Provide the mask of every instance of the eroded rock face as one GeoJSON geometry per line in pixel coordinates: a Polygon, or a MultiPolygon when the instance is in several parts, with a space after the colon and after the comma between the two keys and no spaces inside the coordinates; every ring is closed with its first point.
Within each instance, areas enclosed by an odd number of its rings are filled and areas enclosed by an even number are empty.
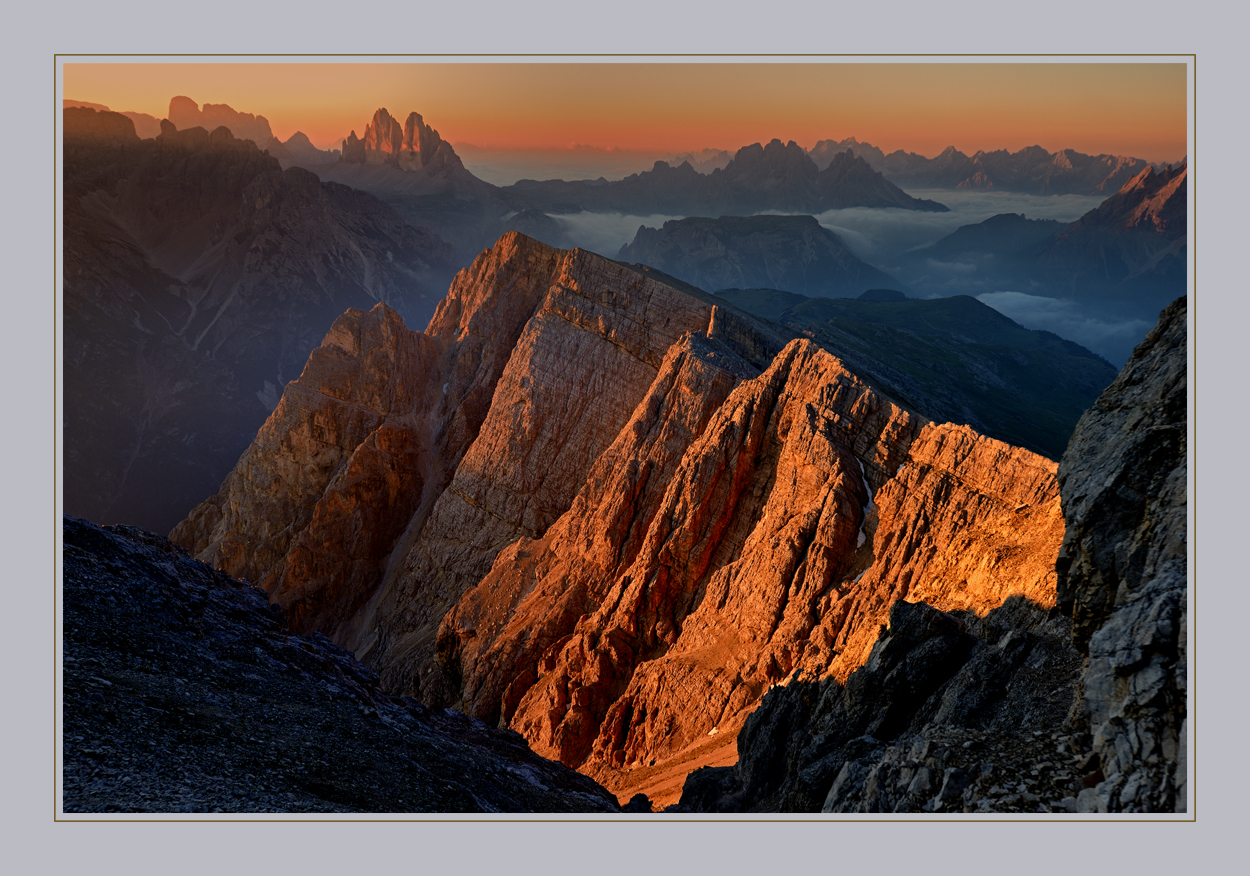
{"type": "MultiPolygon", "coordinates": [[[[1066,528],[1057,562],[1057,599],[1048,601],[1045,581],[982,614],[1003,592],[994,581],[995,567],[1020,561],[1022,555],[1000,543],[969,563],[967,542],[928,510],[899,516],[923,522],[900,530],[948,546],[942,557],[927,558],[924,544],[909,545],[901,555],[921,558],[912,569],[895,565],[895,585],[879,580],[869,593],[907,596],[889,608],[889,623],[862,666],[845,679],[791,683],[768,694],[739,733],[736,765],[699,770],[688,776],[679,811],[976,812],[1183,812],[1186,804],[1186,585],[1186,306],[1182,298],[1168,308],[1120,375],[1082,419],[1057,471],[1066,528]],[[914,570],[933,576],[930,584],[899,586],[914,570]],[[946,589],[962,579],[970,584],[963,593],[946,589]],[[923,603],[945,604],[945,614],[923,603]]],[[[968,457],[959,441],[942,454],[983,495],[997,492],[1029,520],[968,527],[987,542],[1037,526],[1036,509],[1054,503],[1055,482],[1036,494],[1008,456],[968,457]]],[[[904,467],[877,494],[884,519],[895,482],[899,498],[934,509],[978,504],[955,498],[924,472],[924,434],[910,448],[920,467],[904,467]]],[[[876,544],[889,550],[880,527],[876,544]]],[[[853,611],[871,611],[871,599],[853,611]]]]}
{"type": "Polygon", "coordinates": [[[633,771],[670,759],[716,734],[735,731],[769,687],[795,676],[844,678],[865,660],[893,604],[905,597],[983,614],[1014,594],[1053,605],[1053,562],[1062,533],[1053,463],[956,426],[933,426],[884,399],[843,369],[836,358],[807,341],[792,342],[757,379],[749,366],[695,335],[673,349],[647,396],[597,464],[568,512],[540,538],[524,538],[500,553],[490,573],[446,615],[438,638],[440,670],[462,684],[459,704],[472,714],[516,728],[543,754],[579,766],[628,799],[633,771]]]}
{"type": "Polygon", "coordinates": [[[396,540],[432,507],[482,423],[510,350],[557,265],[558,252],[516,235],[460,273],[424,334],[409,331],[393,311],[381,304],[368,313],[350,311],[338,320],[297,380],[286,386],[281,402],[217,494],[205,502],[171,533],[172,540],[229,573],[261,583],[289,612],[295,629],[320,630],[345,641],[359,622],[357,612],[374,593],[396,540]],[[502,276],[503,289],[489,285],[502,276]]]}
{"type": "Polygon", "coordinates": [[[595,460],[610,445],[652,383],[668,349],[683,333],[707,328],[714,306],[587,252],[560,253],[560,262],[542,299],[513,348],[476,439],[463,456],[447,489],[442,492],[379,598],[376,641],[365,640],[368,657],[388,684],[434,699],[457,699],[459,695],[434,674],[434,640],[445,612],[489,571],[498,552],[521,537],[538,538],[568,509],[595,460]]]}
{"type": "Polygon", "coordinates": [[[1187,627],[1187,306],[1183,297],[1169,306],[1115,381],[1083,417],[1058,468],[1067,530],[1058,562],[1060,606],[1073,618],[1075,640],[1088,654],[1083,703],[1106,779],[1082,797],[1082,806],[1099,811],[1184,811],[1186,803],[1187,627]]]}
{"type": "Polygon", "coordinates": [[[639,778],[658,765],[720,758],[738,728],[769,687],[797,678],[843,680],[866,660],[893,605],[904,598],[981,616],[1014,594],[1050,606],[1061,526],[1053,463],[960,426],[930,424],[859,380],[833,355],[808,340],[791,340],[721,301],[578,250],[562,253],[513,232],[461,273],[424,334],[409,333],[383,308],[342,318],[224,487],[175,534],[202,559],[262,582],[302,631],[324,631],[374,667],[386,686],[521,732],[538,752],[592,774],[624,799],[643,789],[660,805],[675,801],[684,771],[667,791],[639,778]]]}

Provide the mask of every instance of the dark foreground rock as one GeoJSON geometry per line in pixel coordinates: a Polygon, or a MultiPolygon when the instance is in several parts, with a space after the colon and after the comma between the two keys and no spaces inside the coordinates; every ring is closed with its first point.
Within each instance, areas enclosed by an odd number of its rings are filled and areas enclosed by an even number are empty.
{"type": "Polygon", "coordinates": [[[212,569],[160,537],[129,527],[101,527],[67,516],[64,520],[64,741],[63,808],[73,812],[616,812],[616,800],[591,779],[534,754],[519,734],[492,729],[457,712],[428,710],[412,700],[383,695],[372,672],[320,634],[293,637],[261,591],[212,569]]]}
{"type": "Polygon", "coordinates": [[[1187,299],[1179,298],[1163,311],[1157,326],[1138,347],[1120,374],[1079,422],[1058,470],[1066,532],[1057,563],[1059,604],[1073,619],[1075,640],[1088,656],[1081,706],[1087,715],[1105,781],[1081,795],[1082,808],[1094,811],[1184,811],[1186,798],[1187,612],[1187,299]]]}
{"type": "Polygon", "coordinates": [[[842,685],[834,681],[794,682],[771,690],[738,736],[739,762],[731,767],[701,769],[688,776],[677,812],[773,811],[880,812],[1036,812],[1074,809],[1089,755],[1083,727],[1069,713],[1081,659],[1068,642],[1068,623],[1056,613],[1016,596],[984,617],[943,613],[923,603],[895,602],[888,629],[877,642],[867,663],[842,685]]]}

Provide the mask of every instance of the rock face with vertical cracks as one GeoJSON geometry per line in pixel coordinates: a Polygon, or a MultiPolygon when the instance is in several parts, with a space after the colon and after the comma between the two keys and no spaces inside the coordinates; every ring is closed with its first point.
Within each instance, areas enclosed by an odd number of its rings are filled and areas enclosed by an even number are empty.
{"type": "Polygon", "coordinates": [[[887,627],[872,645],[867,661],[842,682],[834,670],[824,680],[792,682],[769,693],[737,734],[737,763],[692,771],[686,780],[678,811],[975,812],[1184,812],[1187,799],[1187,717],[1186,301],[1171,304],[1115,381],[1081,420],[1057,473],[1065,529],[1056,562],[1057,592],[1048,602],[1045,583],[1007,599],[1001,582],[1032,573],[1010,543],[1038,525],[1041,507],[1053,508],[1055,481],[1033,493],[1013,453],[966,454],[968,434],[924,448],[927,434],[952,427],[926,427],[897,476],[876,493],[881,521],[896,515],[911,524],[876,531],[874,552],[896,557],[879,579],[865,573],[867,600],[850,610],[853,618],[895,598],[887,627]],[[983,498],[970,501],[943,486],[933,459],[942,459],[983,498]],[[963,508],[976,508],[993,495],[1006,500],[998,516],[961,519],[963,508]],[[954,514],[945,521],[932,515],[940,507],[954,514]],[[939,557],[926,555],[936,545],[945,546],[939,557]]]}
{"type": "Polygon", "coordinates": [[[202,503],[171,534],[172,540],[232,575],[254,580],[286,607],[294,629],[322,631],[351,644],[364,606],[376,590],[396,541],[422,521],[477,435],[510,352],[557,265],[558,252],[515,235],[460,273],[424,334],[409,331],[395,313],[381,304],[367,314],[351,310],[337,321],[298,379],[288,385],[278,406],[215,496],[202,503]]]}
{"type": "Polygon", "coordinates": [[[1066,531],[1058,563],[1058,600],[1073,621],[1075,642],[1088,654],[1083,703],[1105,779],[1081,796],[1082,807],[1097,811],[1184,811],[1186,803],[1187,611],[1187,415],[1186,298],[1178,299],[1162,312],[1158,325],[1138,347],[1119,376],[1080,421],[1059,467],[1066,531]]]}
{"type": "Polygon", "coordinates": [[[691,336],[675,346],[628,424],[599,459],[568,511],[541,536],[523,538],[499,553],[491,570],[443,619],[436,670],[460,689],[457,705],[480,718],[519,730],[539,752],[585,770],[624,798],[641,785],[631,774],[673,758],[717,734],[735,730],[769,687],[795,676],[843,678],[865,660],[893,604],[905,596],[983,614],[1014,594],[1053,605],[1055,556],[1062,533],[1053,463],[955,426],[934,426],[889,402],[844,369],[835,357],[805,340],[790,343],[763,374],[703,337],[691,336]]]}

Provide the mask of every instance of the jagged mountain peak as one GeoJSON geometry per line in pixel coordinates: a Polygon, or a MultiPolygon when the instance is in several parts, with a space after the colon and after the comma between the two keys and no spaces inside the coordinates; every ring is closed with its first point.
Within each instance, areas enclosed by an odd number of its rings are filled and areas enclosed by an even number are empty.
{"type": "Polygon", "coordinates": [[[443,140],[435,129],[426,125],[420,113],[411,112],[403,124],[384,107],[376,110],[371,121],[366,125],[362,139],[357,137],[354,129],[342,144],[342,160],[347,163],[371,165],[387,165],[407,171],[424,171],[431,174],[449,171],[464,171],[462,162],[449,143],[443,140]]]}

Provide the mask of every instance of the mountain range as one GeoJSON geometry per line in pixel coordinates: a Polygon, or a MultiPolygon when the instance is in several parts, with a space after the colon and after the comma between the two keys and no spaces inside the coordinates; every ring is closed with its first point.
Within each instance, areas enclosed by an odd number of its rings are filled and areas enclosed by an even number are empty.
{"type": "Polygon", "coordinates": [[[847,151],[819,169],[803,149],[791,141],[785,144],[776,139],[762,146],[758,143],[739,149],[729,163],[704,175],[686,161],[675,168],[661,160],[651,170],[616,181],[521,181],[503,190],[549,211],[568,212],[570,207],[598,211],[613,211],[638,215],[657,213],[695,215],[773,211],[809,213],[848,207],[890,207],[943,213],[948,208],[935,202],[912,198],[847,151]]]}
{"type": "Polygon", "coordinates": [[[1012,153],[1007,150],[979,151],[970,156],[950,146],[933,159],[899,149],[886,155],[881,149],[851,137],[840,141],[820,140],[810,151],[811,158],[822,168],[848,150],[897,185],[919,188],[990,190],[1039,194],[1112,194],[1128,181],[1151,165],[1142,159],[1106,154],[1090,156],[1069,148],[1052,153],[1039,146],[1031,146],[1012,153]]]}
{"type": "MultiPolygon", "coordinates": [[[[913,301],[807,213],[878,197],[917,216],[942,206],[913,200],[846,149],[822,168],[794,143],[748,146],[708,175],[668,164],[616,183],[556,181],[498,188],[478,180],[418,113],[401,121],[383,109],[331,159],[303,138],[277,143],[262,116],[228,116],[258,139],[161,120],[159,135],[141,140],[130,117],[94,107],[63,109],[64,495],[62,793],[67,811],[555,811],[1033,813],[1184,811],[1187,805],[1187,300],[1175,298],[1121,372],[1074,343],[1020,326],[969,296],[913,301]],[[558,210],[616,209],[630,199],[731,206],[640,231],[617,260],[506,231],[469,261],[465,253],[509,224],[550,233],[558,210]],[[793,203],[804,215],[730,216],[769,204],[793,203]],[[78,514],[169,530],[169,539],[130,525],[98,527],[78,514]]],[[[1057,228],[1012,215],[958,230],[934,251],[1027,270],[1071,298],[1142,310],[1174,288],[1186,254],[1186,167],[1144,168],[1080,220],[1057,228]]],[[[214,120],[234,110],[177,99],[179,111],[214,120]]]]}

